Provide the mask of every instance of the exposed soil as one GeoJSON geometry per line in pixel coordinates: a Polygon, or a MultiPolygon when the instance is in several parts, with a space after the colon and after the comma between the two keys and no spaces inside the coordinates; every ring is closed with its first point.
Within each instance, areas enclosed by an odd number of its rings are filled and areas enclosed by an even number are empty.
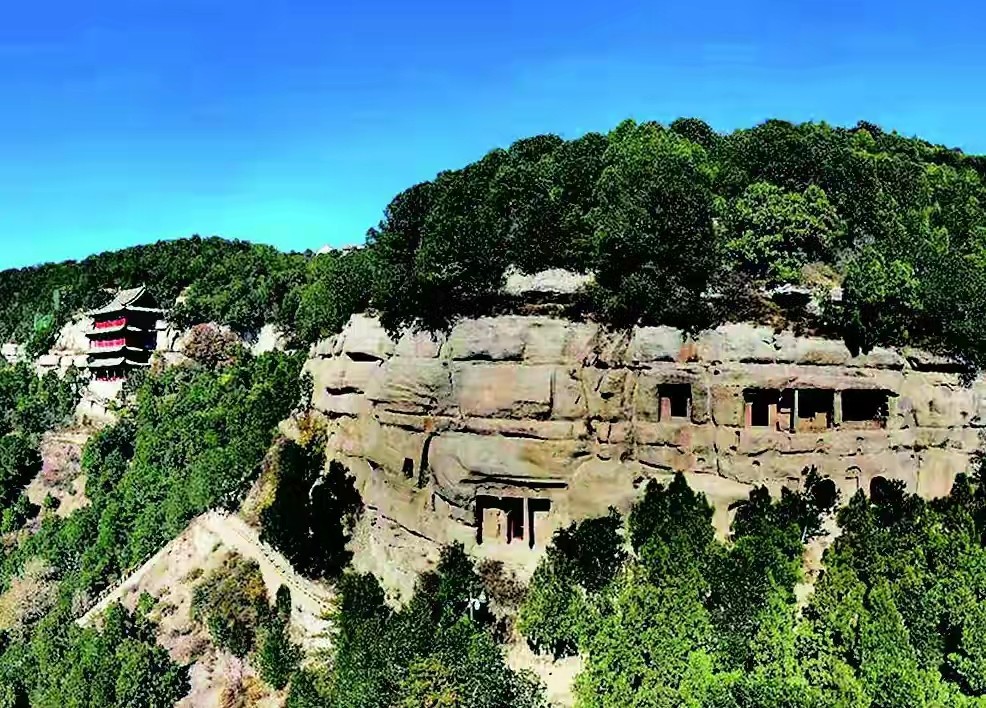
{"type": "Polygon", "coordinates": [[[188,528],[107,595],[77,621],[83,625],[91,624],[109,604],[117,601],[133,610],[144,591],[158,601],[149,616],[159,624],[159,641],[177,662],[191,665],[191,692],[177,705],[187,708],[221,705],[224,692],[231,692],[241,697],[244,705],[265,707],[282,705],[284,696],[265,687],[249,664],[214,648],[205,629],[191,619],[192,594],[198,579],[220,565],[233,552],[258,563],[271,600],[281,584],[292,590],[291,634],[294,640],[300,643],[308,655],[329,647],[329,622],[324,618],[334,594],[325,586],[298,575],[284,557],[260,541],[255,530],[235,515],[208,512],[192,521],[188,528]]]}

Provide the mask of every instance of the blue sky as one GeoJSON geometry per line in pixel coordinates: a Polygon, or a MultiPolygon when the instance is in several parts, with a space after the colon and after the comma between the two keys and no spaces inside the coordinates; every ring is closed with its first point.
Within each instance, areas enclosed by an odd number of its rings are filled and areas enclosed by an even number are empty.
{"type": "Polygon", "coordinates": [[[250,239],[292,250],[361,242],[395,192],[527,135],[552,131],[570,138],[590,130],[607,130],[626,117],[666,121],[693,114],[723,132],[776,117],[792,120],[821,119],[850,126],[860,118],[972,152],[986,152],[986,59],[981,35],[986,13],[973,2],[732,2],[678,3],[568,0],[475,2],[372,0],[43,0],[4,3],[0,27],[0,268],[83,256],[102,250],[196,233],[250,239]]]}

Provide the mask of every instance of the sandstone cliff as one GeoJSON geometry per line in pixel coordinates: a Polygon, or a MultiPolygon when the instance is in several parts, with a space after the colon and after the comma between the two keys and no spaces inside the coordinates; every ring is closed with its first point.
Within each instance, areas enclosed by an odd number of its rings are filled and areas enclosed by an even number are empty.
{"type": "Polygon", "coordinates": [[[442,544],[459,539],[476,555],[496,558],[529,572],[554,528],[575,519],[601,514],[611,505],[626,511],[647,479],[681,472],[714,503],[719,531],[728,528],[730,504],[747,496],[753,485],[799,485],[803,468],[814,465],[847,496],[879,476],[904,480],[909,488],[929,496],[946,494],[956,473],[966,470],[986,419],[986,383],[963,386],[949,362],[919,353],[879,349],[854,358],[842,343],[747,325],[726,325],[691,338],[672,328],[654,327],[614,332],[592,323],[519,316],[464,320],[447,333],[407,332],[395,342],[373,317],[356,315],[339,335],[314,346],[307,367],[314,379],[313,406],[328,419],[330,455],[349,463],[370,512],[360,534],[361,562],[405,589],[442,544]]]}

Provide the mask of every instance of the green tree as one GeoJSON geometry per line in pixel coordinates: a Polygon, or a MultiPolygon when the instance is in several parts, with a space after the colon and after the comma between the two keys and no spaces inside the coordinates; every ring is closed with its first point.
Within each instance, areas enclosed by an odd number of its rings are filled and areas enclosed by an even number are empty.
{"type": "Polygon", "coordinates": [[[898,259],[891,259],[874,249],[866,249],[849,264],[844,285],[845,297],[844,311],[846,320],[844,324],[847,343],[855,351],[867,351],[879,343],[902,344],[920,339],[920,331],[914,332],[915,325],[920,326],[923,306],[915,270],[909,262],[898,259]]]}
{"type": "Polygon", "coordinates": [[[460,545],[444,549],[436,571],[420,576],[413,598],[397,612],[386,606],[382,589],[372,576],[345,574],[338,583],[339,603],[335,616],[336,628],[328,704],[341,707],[382,708],[397,705],[448,705],[492,708],[505,705],[534,708],[543,706],[543,693],[530,677],[510,670],[487,625],[491,618],[486,612],[468,612],[468,599],[478,597],[482,582],[460,545]]]}
{"type": "Polygon", "coordinates": [[[311,577],[337,577],[353,557],[346,547],[356,522],[363,509],[362,501],[349,471],[339,461],[331,461],[327,473],[323,474],[325,455],[323,441],[315,440],[304,448],[289,440],[281,443],[277,465],[278,483],[273,500],[261,513],[261,539],[270,543],[284,554],[299,571],[311,577]]]}
{"type": "Polygon", "coordinates": [[[703,495],[696,493],[690,488],[683,475],[678,473],[667,486],[653,480],[648,481],[644,496],[633,508],[628,520],[629,540],[645,567],[656,577],[687,574],[699,586],[704,585],[705,572],[715,553],[714,534],[711,523],[712,508],[703,495]]]}
{"type": "Polygon", "coordinates": [[[173,705],[187,689],[187,684],[182,671],[174,665],[163,648],[145,641],[127,640],[115,649],[119,666],[115,687],[116,706],[146,706],[150,708],[166,708],[173,705]]]}
{"type": "Polygon", "coordinates": [[[744,192],[730,203],[724,218],[726,260],[731,267],[770,283],[800,282],[802,268],[811,262],[834,262],[833,249],[841,241],[844,227],[836,210],[820,187],[811,184],[802,192],[786,192],[770,183],[759,182],[749,185],[744,192]]]}
{"type": "Polygon", "coordinates": [[[549,652],[558,657],[576,654],[587,606],[587,597],[600,593],[616,578],[627,558],[621,533],[622,517],[612,508],[607,516],[587,519],[558,530],[534,574],[527,594],[518,614],[518,628],[535,650],[549,652]]]}
{"type": "Polygon", "coordinates": [[[11,434],[0,437],[0,507],[5,507],[19,498],[23,487],[41,470],[41,456],[37,449],[24,437],[16,434],[11,434]]]}
{"type": "Polygon", "coordinates": [[[614,322],[626,324],[642,321],[694,328],[702,322],[701,297],[719,267],[720,251],[712,225],[712,169],[704,149],[657,125],[627,121],[611,132],[596,192],[598,205],[594,213],[598,242],[596,270],[602,308],[614,322]]]}
{"type": "MultiPolygon", "coordinates": [[[[223,565],[210,572],[194,589],[192,600],[192,617],[201,621],[207,626],[215,644],[238,657],[246,657],[254,648],[259,628],[267,621],[269,613],[266,589],[258,564],[234,554],[227,559],[223,565]]],[[[277,637],[267,637],[270,644],[268,655],[263,659],[280,658],[274,655],[283,648],[276,645],[277,637]]],[[[279,616],[273,621],[282,621],[279,616]]]]}
{"type": "Polygon", "coordinates": [[[302,656],[301,648],[292,642],[288,634],[288,619],[276,614],[259,629],[257,640],[256,659],[261,677],[269,685],[278,690],[283,689],[288,683],[293,673],[298,669],[302,656]]]}
{"type": "Polygon", "coordinates": [[[61,608],[44,620],[29,645],[35,674],[27,678],[31,687],[29,695],[31,705],[68,705],[94,708],[108,706],[119,708],[142,706],[161,708],[174,705],[189,689],[187,670],[174,664],[164,649],[155,643],[152,627],[138,622],[119,605],[111,605],[104,614],[102,631],[79,628],[61,608]]]}
{"type": "Polygon", "coordinates": [[[458,315],[467,314],[483,307],[482,302],[499,292],[508,263],[505,234],[498,228],[499,222],[489,200],[490,184],[506,159],[506,151],[494,150],[480,160],[458,171],[440,173],[434,183],[432,205],[425,222],[420,246],[415,255],[415,276],[421,297],[417,318],[425,324],[442,326],[458,315]]]}
{"type": "Polygon", "coordinates": [[[551,653],[557,658],[576,654],[583,621],[587,609],[586,600],[566,566],[557,559],[548,554],[539,564],[532,578],[530,587],[518,614],[518,628],[535,651],[551,653]]]}
{"type": "Polygon", "coordinates": [[[285,704],[286,708],[323,708],[326,704],[325,699],[316,684],[316,680],[310,671],[300,670],[292,676],[289,691],[285,704]]]}
{"type": "Polygon", "coordinates": [[[374,283],[374,251],[368,248],[360,248],[347,251],[317,254],[309,261],[303,282],[290,290],[287,294],[279,317],[280,323],[302,343],[315,342],[341,330],[352,314],[364,311],[369,305],[374,283]]]}
{"type": "Polygon", "coordinates": [[[717,133],[703,120],[696,118],[678,118],[669,125],[670,130],[700,146],[710,153],[714,153],[722,137],[717,133]]]}
{"type": "Polygon", "coordinates": [[[607,144],[605,136],[591,133],[576,140],[566,142],[551,135],[517,141],[508,151],[508,157],[490,184],[490,197],[493,211],[500,219],[498,230],[507,236],[510,264],[530,273],[558,267],[581,271],[591,266],[592,238],[592,225],[589,214],[595,204],[593,187],[603,167],[603,157],[607,144]]]}
{"type": "Polygon", "coordinates": [[[860,674],[875,707],[884,708],[900,708],[926,705],[926,689],[906,627],[886,584],[880,584],[871,589],[868,599],[868,612],[863,619],[860,634],[860,674]]]}
{"type": "Polygon", "coordinates": [[[584,650],[589,658],[584,670],[577,678],[575,688],[580,707],[595,708],[646,706],[679,706],[679,686],[689,666],[689,656],[694,651],[706,648],[711,637],[707,612],[687,579],[669,578],[657,585],[643,573],[635,572],[622,577],[600,616],[586,635],[584,650]]]}
{"type": "Polygon", "coordinates": [[[413,186],[397,195],[385,209],[384,216],[378,227],[370,229],[367,236],[368,245],[374,252],[373,293],[372,304],[380,310],[383,324],[391,331],[397,330],[401,325],[413,322],[418,315],[422,294],[415,272],[416,255],[424,237],[425,223],[434,201],[436,191],[433,182],[424,182],[413,186]]]}

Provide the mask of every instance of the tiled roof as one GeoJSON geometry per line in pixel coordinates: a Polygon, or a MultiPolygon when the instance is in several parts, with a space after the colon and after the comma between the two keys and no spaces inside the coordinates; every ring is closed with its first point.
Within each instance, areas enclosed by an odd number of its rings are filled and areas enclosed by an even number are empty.
{"type": "MultiPolygon", "coordinates": [[[[92,316],[111,313],[126,309],[133,303],[137,301],[145,294],[146,289],[143,285],[135,288],[120,290],[110,302],[101,308],[87,312],[86,314],[92,316]]],[[[158,311],[158,310],[150,308],[132,308],[144,311],[158,311]]]]}
{"type": "Polygon", "coordinates": [[[123,357],[116,357],[118,358],[104,359],[96,359],[89,362],[89,368],[105,368],[119,366],[125,363],[126,359],[123,357]]]}
{"type": "Polygon", "coordinates": [[[149,363],[129,360],[124,357],[115,357],[117,358],[103,359],[93,359],[88,363],[88,368],[110,368],[125,365],[142,367],[149,366],[149,363]]]}

